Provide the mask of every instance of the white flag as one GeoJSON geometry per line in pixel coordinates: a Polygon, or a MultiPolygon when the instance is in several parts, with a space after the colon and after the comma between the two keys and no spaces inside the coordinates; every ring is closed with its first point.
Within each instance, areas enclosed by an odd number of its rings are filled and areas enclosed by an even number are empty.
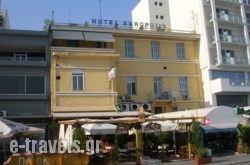
{"type": "Polygon", "coordinates": [[[108,73],[108,79],[111,80],[116,77],[116,68],[112,68],[108,73]]]}

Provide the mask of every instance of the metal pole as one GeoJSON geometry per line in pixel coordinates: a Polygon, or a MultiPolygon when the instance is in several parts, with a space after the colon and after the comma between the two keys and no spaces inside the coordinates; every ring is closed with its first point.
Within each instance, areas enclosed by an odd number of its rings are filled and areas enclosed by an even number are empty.
{"type": "Polygon", "coordinates": [[[101,21],[102,19],[102,15],[101,4],[101,0],[99,0],[99,11],[100,17],[99,15],[100,19],[101,21]]]}

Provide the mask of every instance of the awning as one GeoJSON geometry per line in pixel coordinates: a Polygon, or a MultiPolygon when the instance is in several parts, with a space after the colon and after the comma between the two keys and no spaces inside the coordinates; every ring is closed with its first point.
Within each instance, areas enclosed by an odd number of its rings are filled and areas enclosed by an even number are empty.
{"type": "MultiPolygon", "coordinates": [[[[94,119],[101,118],[112,118],[129,117],[138,117],[138,111],[125,111],[121,112],[117,111],[119,112],[56,112],[52,113],[53,118],[56,119],[65,119],[88,118],[96,118],[94,119]]],[[[145,112],[145,116],[147,116],[151,115],[151,113],[145,112]]]]}
{"type": "Polygon", "coordinates": [[[54,30],[53,29],[52,34],[53,39],[58,39],[73,40],[84,40],[83,32],[81,31],[68,31],[64,30],[66,31],[60,30],[54,30]]]}
{"type": "Polygon", "coordinates": [[[103,33],[99,32],[101,33],[95,32],[83,32],[84,36],[86,41],[97,41],[110,42],[114,42],[115,40],[112,35],[111,33],[103,33]]]}
{"type": "Polygon", "coordinates": [[[214,123],[216,124],[212,124],[208,126],[201,125],[201,126],[203,129],[205,133],[209,133],[224,132],[233,132],[237,130],[237,127],[238,123],[214,123]]]}

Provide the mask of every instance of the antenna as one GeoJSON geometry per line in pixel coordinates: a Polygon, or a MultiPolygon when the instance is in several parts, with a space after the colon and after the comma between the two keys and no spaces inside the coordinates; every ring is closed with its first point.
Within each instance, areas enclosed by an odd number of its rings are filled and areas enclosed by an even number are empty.
{"type": "Polygon", "coordinates": [[[69,14],[68,12],[69,16],[68,14],[69,19],[68,17],[69,21],[70,24],[71,20],[70,21],[71,14],[71,0],[69,0],[69,12],[68,10],[69,14]]]}
{"type": "Polygon", "coordinates": [[[102,18],[102,14],[101,5],[101,1],[103,0],[99,0],[99,9],[100,19],[99,17],[100,21],[102,18]]]}

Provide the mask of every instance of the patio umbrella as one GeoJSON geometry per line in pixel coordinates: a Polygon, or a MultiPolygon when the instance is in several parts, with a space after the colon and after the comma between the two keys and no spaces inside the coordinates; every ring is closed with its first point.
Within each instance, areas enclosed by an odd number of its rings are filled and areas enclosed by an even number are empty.
{"type": "Polygon", "coordinates": [[[149,122],[145,122],[142,124],[142,128],[143,132],[148,132],[148,133],[160,131],[173,131],[177,129],[178,125],[178,124],[173,122],[169,120],[167,121],[161,121],[149,122]]]}
{"type": "Polygon", "coordinates": [[[9,120],[2,118],[0,118],[0,128],[1,138],[7,138],[12,136],[18,133],[30,134],[43,133],[44,133],[44,129],[34,127],[30,126],[20,123],[9,120]]]}
{"type": "Polygon", "coordinates": [[[25,124],[20,123],[9,120],[2,118],[0,118],[0,138],[3,139],[4,155],[4,159],[6,160],[5,143],[5,139],[8,138],[9,138],[18,133],[23,133],[27,135],[32,134],[37,134],[44,133],[44,129],[34,127],[25,125],[25,124]]]}
{"type": "Polygon", "coordinates": [[[105,123],[96,123],[92,124],[86,124],[82,125],[82,127],[84,130],[86,135],[98,135],[111,134],[115,134],[116,132],[116,130],[117,126],[113,124],[105,123]]]}

